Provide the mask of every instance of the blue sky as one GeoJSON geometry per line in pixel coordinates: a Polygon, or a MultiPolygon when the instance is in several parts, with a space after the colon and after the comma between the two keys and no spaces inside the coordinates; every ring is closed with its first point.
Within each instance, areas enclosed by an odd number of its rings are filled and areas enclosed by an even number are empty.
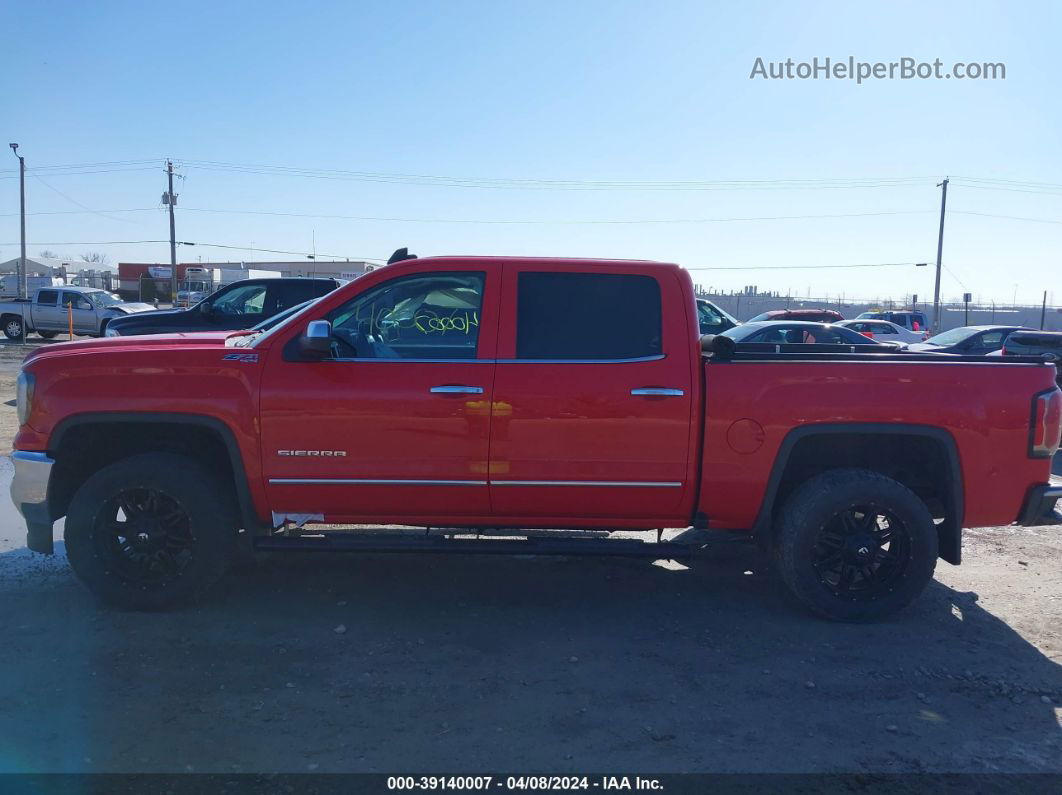
{"type": "MultiPolygon", "coordinates": [[[[1062,184],[1062,113],[1057,42],[1062,6],[1051,3],[808,3],[606,2],[66,3],[42,2],[7,8],[0,124],[9,141],[18,141],[30,167],[150,159],[86,174],[41,172],[27,181],[29,212],[28,226],[29,252],[106,250],[112,261],[169,261],[167,244],[89,245],[96,242],[166,239],[169,226],[159,204],[165,156],[179,163],[178,240],[300,251],[381,258],[402,244],[423,255],[450,253],[633,257],[679,261],[704,285],[867,297],[932,293],[932,268],[799,269],[795,266],[933,261],[942,175],[1062,184]],[[655,190],[500,189],[276,175],[206,168],[191,161],[474,178],[624,182],[918,179],[871,188],[655,190]],[[849,57],[864,61],[1004,61],[1006,81],[750,81],[754,61],[849,57]],[[582,224],[572,222],[757,218],[792,215],[845,217],[681,223],[582,224]],[[258,215],[247,212],[408,219],[391,221],[258,215]]],[[[1061,304],[1062,190],[987,189],[956,179],[950,190],[942,292],[947,300],[968,290],[985,299],[1039,301],[1044,288],[1061,304]]],[[[0,260],[18,256],[16,160],[0,154],[0,260]]],[[[179,250],[181,260],[286,258],[198,247],[179,250]]]]}

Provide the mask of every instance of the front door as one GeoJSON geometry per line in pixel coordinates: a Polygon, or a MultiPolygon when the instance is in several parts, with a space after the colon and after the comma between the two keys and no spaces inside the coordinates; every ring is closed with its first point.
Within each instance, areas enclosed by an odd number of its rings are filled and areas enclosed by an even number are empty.
{"type": "Polygon", "coordinates": [[[487,463],[500,271],[456,266],[444,272],[439,271],[365,280],[365,290],[318,318],[332,322],[333,356],[323,361],[300,360],[297,350],[298,337],[270,348],[261,390],[263,465],[270,504],[277,513],[319,515],[330,521],[423,524],[439,521],[477,523],[489,514],[487,463]]]}
{"type": "Polygon", "coordinates": [[[569,267],[530,263],[506,266],[491,442],[491,496],[494,513],[502,517],[546,517],[562,526],[580,526],[608,519],[617,523],[674,522],[692,483],[690,459],[693,402],[691,349],[696,333],[695,306],[685,313],[680,271],[663,267],[656,276],[645,275],[645,269],[605,263],[586,273],[572,273],[569,267]],[[678,308],[663,317],[662,306],[678,308]]]}
{"type": "Polygon", "coordinates": [[[260,282],[253,282],[248,284],[238,286],[218,296],[211,301],[211,312],[209,316],[210,327],[222,330],[229,329],[249,329],[274,313],[266,313],[268,290],[267,284],[260,282]]]}
{"type": "Polygon", "coordinates": [[[64,328],[69,328],[69,324],[72,318],[73,327],[76,334],[95,334],[97,330],[97,320],[95,308],[83,294],[70,291],[62,291],[62,317],[64,328]]]}

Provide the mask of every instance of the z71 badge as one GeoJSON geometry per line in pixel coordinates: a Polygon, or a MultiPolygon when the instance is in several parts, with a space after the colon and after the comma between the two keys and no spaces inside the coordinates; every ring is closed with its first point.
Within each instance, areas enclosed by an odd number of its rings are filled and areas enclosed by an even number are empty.
{"type": "Polygon", "coordinates": [[[251,363],[257,363],[259,358],[258,354],[252,353],[231,353],[224,355],[223,359],[251,363]]]}

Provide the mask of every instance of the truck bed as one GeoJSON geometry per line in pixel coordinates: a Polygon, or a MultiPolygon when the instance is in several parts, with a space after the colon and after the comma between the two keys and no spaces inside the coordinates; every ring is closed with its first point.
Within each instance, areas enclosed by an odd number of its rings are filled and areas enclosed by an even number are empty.
{"type": "Polygon", "coordinates": [[[813,346],[847,349],[806,351],[807,346],[739,345],[729,357],[707,354],[704,358],[705,400],[704,457],[697,511],[704,525],[714,529],[753,528],[767,520],[758,510],[775,488],[784,490],[786,464],[797,460],[805,469],[827,464],[840,467],[852,452],[899,456],[901,469],[917,472],[929,466],[943,468],[954,457],[962,526],[1000,525],[1015,521],[1029,488],[1048,479],[1050,463],[1028,456],[1028,426],[1033,397],[1054,384],[1053,366],[1036,357],[1009,357],[1005,360],[931,354],[850,352],[847,346],[813,346]],[[993,488],[966,489],[967,483],[993,484],[993,488]]]}

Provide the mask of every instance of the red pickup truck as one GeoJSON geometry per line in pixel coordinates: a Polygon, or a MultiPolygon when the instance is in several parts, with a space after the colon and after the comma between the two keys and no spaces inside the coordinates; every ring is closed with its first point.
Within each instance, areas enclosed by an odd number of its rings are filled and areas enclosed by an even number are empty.
{"type": "Polygon", "coordinates": [[[221,576],[242,547],[380,551],[586,553],[681,559],[701,553],[717,537],[747,536],[772,552],[781,577],[799,600],[823,615],[844,620],[874,619],[907,605],[931,579],[938,557],[959,564],[962,527],[1034,522],[1062,493],[1050,480],[1050,459],[1059,444],[1062,404],[1052,365],[1018,358],[999,361],[915,354],[834,352],[823,346],[743,346],[725,338],[700,338],[692,279],[679,265],[636,261],[444,257],[401,261],[366,275],[264,333],[235,332],[222,341],[193,335],[104,339],[44,346],[27,357],[20,377],[13,499],[27,521],[29,548],[51,553],[53,522],[65,515],[65,547],[74,572],[97,594],[122,606],[161,608],[196,597],[221,576]],[[366,531],[373,526],[414,526],[420,531],[366,531]]]}

